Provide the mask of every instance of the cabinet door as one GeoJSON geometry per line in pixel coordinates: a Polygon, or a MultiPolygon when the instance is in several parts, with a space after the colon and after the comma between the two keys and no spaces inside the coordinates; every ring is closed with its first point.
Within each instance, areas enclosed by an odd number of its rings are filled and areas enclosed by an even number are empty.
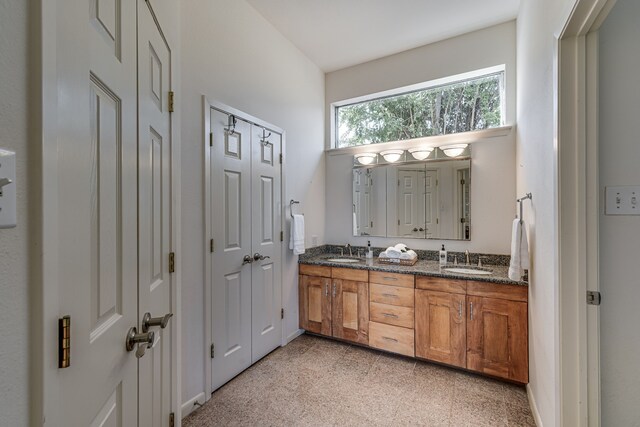
{"type": "Polygon", "coordinates": [[[368,283],[347,280],[333,279],[332,287],[333,307],[332,313],[333,319],[333,336],[337,338],[343,339],[363,344],[368,344],[369,340],[369,292],[368,283]]]}
{"type": "Polygon", "coordinates": [[[484,373],[524,383],[528,383],[528,338],[527,303],[474,296],[467,296],[469,315],[467,334],[467,368],[484,373]]]}
{"type": "Polygon", "coordinates": [[[415,290],[415,322],[416,356],[427,359],[462,367],[466,367],[466,334],[465,295],[433,291],[415,290]]]}
{"type": "Polygon", "coordinates": [[[322,277],[299,275],[299,313],[300,327],[310,332],[331,336],[331,304],[330,279],[322,277]]]}

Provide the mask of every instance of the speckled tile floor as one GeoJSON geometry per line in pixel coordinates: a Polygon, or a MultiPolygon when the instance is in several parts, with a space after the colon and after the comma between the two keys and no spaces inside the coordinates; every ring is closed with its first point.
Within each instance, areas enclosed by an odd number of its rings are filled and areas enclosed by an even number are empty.
{"type": "Polygon", "coordinates": [[[184,427],[235,426],[395,426],[412,425],[437,426],[535,426],[524,388],[439,366],[309,335],[302,335],[286,346],[273,352],[214,393],[208,402],[183,420],[184,427]]]}

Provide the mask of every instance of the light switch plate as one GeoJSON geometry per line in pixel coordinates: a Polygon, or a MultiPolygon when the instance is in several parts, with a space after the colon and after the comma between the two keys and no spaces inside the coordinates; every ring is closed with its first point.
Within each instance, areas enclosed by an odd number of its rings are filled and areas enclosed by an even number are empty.
{"type": "Polygon", "coordinates": [[[605,188],[605,215],[640,215],[640,186],[609,186],[605,188]]]}
{"type": "Polygon", "coordinates": [[[5,228],[12,228],[16,226],[16,164],[15,153],[10,151],[0,149],[0,182],[7,182],[2,179],[9,179],[11,182],[0,187],[0,229],[5,228]]]}

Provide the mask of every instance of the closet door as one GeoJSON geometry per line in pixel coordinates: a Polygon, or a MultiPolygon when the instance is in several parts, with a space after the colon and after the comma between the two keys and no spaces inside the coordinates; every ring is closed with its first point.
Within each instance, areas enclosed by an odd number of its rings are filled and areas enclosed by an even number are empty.
{"type": "Polygon", "coordinates": [[[210,174],[211,184],[211,213],[212,235],[215,246],[212,256],[212,302],[212,335],[214,347],[214,357],[212,361],[212,385],[214,391],[249,366],[251,362],[252,263],[253,259],[251,229],[251,213],[252,209],[251,190],[251,125],[247,122],[235,117],[235,127],[227,114],[211,109],[212,144],[210,148],[211,168],[210,174]]]}
{"type": "Polygon", "coordinates": [[[252,192],[252,225],[251,229],[253,254],[252,283],[252,364],[280,345],[281,341],[281,243],[280,239],[282,206],[281,199],[281,169],[280,165],[281,135],[253,125],[252,138],[252,166],[251,170],[252,192]]]}

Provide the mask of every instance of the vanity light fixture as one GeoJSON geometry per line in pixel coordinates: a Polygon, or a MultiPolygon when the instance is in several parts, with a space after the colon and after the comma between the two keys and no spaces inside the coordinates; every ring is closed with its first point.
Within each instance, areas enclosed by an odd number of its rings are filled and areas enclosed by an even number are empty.
{"type": "Polygon", "coordinates": [[[469,144],[451,144],[453,145],[448,145],[440,147],[439,148],[443,151],[446,156],[451,157],[456,157],[462,154],[468,145],[469,144]]]}
{"type": "Polygon", "coordinates": [[[359,153],[361,154],[356,154],[355,157],[358,162],[363,165],[368,165],[373,164],[377,157],[377,153],[359,153]]]}
{"type": "Polygon", "coordinates": [[[399,160],[402,156],[404,152],[403,150],[395,149],[396,150],[391,150],[383,151],[379,154],[384,158],[384,160],[390,163],[393,163],[399,160]]]}
{"type": "Polygon", "coordinates": [[[408,149],[409,153],[417,160],[424,160],[430,155],[434,148],[430,147],[417,147],[419,148],[414,148],[408,149]]]}

